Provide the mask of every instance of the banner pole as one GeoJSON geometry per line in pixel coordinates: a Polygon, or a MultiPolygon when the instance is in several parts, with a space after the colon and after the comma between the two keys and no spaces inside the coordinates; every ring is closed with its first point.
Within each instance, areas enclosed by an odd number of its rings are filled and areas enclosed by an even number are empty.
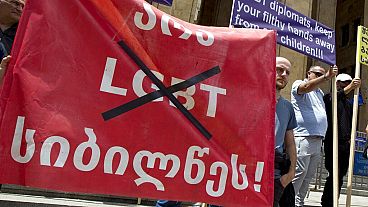
{"type": "Polygon", "coordinates": [[[339,167],[338,162],[338,138],[337,109],[337,92],[336,81],[336,77],[335,75],[332,79],[332,100],[333,106],[332,104],[333,124],[333,205],[334,207],[338,207],[338,199],[339,201],[338,194],[338,188],[339,184],[338,175],[338,171],[339,167]]]}
{"type": "MultiPolygon", "coordinates": [[[[350,143],[350,153],[349,162],[348,175],[347,192],[346,203],[346,207],[350,207],[351,205],[352,182],[353,170],[354,165],[355,145],[356,130],[357,122],[358,105],[359,87],[354,90],[353,115],[352,120],[351,138],[350,143]]],[[[358,29],[357,41],[356,60],[355,78],[360,78],[360,61],[359,56],[360,42],[362,31],[362,26],[359,26],[358,29]]]]}
{"type": "MultiPolygon", "coordinates": [[[[231,25],[232,22],[233,12],[231,12],[230,20],[229,24],[229,28],[233,28],[232,23],[231,25]]],[[[235,0],[233,0],[232,6],[232,10],[230,11],[233,11],[235,2],[235,0]]]]}

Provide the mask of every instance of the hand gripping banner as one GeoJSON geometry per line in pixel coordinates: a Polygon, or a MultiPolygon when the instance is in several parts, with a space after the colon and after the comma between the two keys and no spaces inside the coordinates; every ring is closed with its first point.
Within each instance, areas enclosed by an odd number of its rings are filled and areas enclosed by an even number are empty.
{"type": "Polygon", "coordinates": [[[57,0],[28,0],[20,23],[13,50],[13,56],[6,75],[1,95],[0,162],[0,183],[14,184],[61,191],[187,201],[196,201],[228,206],[272,206],[273,187],[275,88],[275,33],[271,31],[206,27],[190,24],[165,14],[141,0],[83,0],[66,2],[57,0]]]}

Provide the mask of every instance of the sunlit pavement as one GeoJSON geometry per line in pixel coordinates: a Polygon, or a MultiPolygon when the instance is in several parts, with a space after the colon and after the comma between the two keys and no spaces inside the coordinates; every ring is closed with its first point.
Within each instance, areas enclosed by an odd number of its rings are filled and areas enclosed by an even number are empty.
{"type": "MultiPolygon", "coordinates": [[[[315,192],[311,191],[309,194],[309,195],[305,200],[305,207],[312,207],[321,206],[321,203],[320,205],[321,200],[322,192],[315,192]]],[[[368,205],[368,197],[358,196],[353,195],[352,198],[351,207],[367,207],[368,205]]],[[[346,206],[346,195],[344,194],[343,193],[340,197],[339,202],[339,206],[346,206]]]]}

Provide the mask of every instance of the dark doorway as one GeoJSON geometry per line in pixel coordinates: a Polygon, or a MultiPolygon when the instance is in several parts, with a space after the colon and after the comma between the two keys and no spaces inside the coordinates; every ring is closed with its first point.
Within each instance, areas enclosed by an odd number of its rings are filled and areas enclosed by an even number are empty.
{"type": "Polygon", "coordinates": [[[232,5],[232,1],[228,0],[202,0],[202,7],[199,22],[200,25],[211,26],[221,26],[228,27],[229,25],[231,13],[232,5]]]}

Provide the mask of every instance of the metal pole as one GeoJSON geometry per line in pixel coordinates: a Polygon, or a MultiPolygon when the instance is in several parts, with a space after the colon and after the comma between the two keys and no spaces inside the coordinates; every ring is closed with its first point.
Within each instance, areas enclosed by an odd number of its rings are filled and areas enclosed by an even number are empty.
{"type": "Polygon", "coordinates": [[[332,79],[332,102],[333,126],[333,205],[334,207],[338,207],[338,199],[339,201],[338,192],[339,181],[338,178],[338,168],[339,170],[338,161],[338,133],[337,112],[337,94],[336,81],[336,77],[335,75],[332,79]]]}

